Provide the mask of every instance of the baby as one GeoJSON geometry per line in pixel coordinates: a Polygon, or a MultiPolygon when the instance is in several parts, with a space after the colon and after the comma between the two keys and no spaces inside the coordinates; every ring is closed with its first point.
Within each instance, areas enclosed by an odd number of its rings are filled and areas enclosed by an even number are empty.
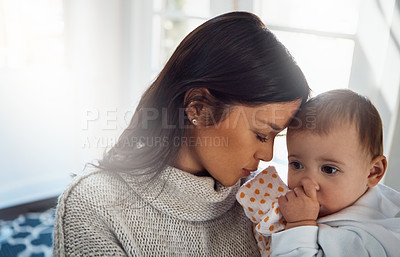
{"type": "Polygon", "coordinates": [[[385,173],[387,162],[383,152],[382,122],[376,109],[368,99],[350,90],[334,90],[319,95],[309,100],[292,121],[287,131],[288,167],[288,187],[281,181],[273,167],[268,168],[242,186],[236,197],[255,226],[255,234],[262,256],[399,256],[400,238],[400,193],[379,183],[385,173]]]}

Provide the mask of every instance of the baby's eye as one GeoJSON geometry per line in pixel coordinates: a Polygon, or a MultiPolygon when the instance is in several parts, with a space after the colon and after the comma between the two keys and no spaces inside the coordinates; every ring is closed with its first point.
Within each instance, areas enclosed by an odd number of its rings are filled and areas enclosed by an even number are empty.
{"type": "Polygon", "coordinates": [[[292,161],[294,162],[290,162],[290,165],[295,169],[300,169],[304,168],[302,164],[296,161],[292,161]]]}
{"type": "Polygon", "coordinates": [[[334,174],[339,171],[338,169],[330,166],[324,166],[321,168],[322,172],[323,172],[330,175],[334,174]]]}

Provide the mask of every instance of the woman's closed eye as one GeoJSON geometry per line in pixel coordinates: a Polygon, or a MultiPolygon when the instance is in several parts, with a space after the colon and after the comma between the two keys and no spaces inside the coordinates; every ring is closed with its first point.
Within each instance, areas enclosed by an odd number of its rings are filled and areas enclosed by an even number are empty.
{"type": "Polygon", "coordinates": [[[301,163],[296,161],[293,161],[288,164],[291,166],[292,166],[292,168],[296,170],[301,169],[303,169],[304,168],[302,164],[301,163]]]}
{"type": "Polygon", "coordinates": [[[267,142],[268,138],[268,136],[264,136],[257,133],[256,134],[256,138],[260,141],[264,143],[267,142]]]}
{"type": "Polygon", "coordinates": [[[324,166],[322,166],[321,169],[321,171],[329,175],[332,175],[340,171],[339,170],[339,169],[336,168],[328,165],[324,166]]]}

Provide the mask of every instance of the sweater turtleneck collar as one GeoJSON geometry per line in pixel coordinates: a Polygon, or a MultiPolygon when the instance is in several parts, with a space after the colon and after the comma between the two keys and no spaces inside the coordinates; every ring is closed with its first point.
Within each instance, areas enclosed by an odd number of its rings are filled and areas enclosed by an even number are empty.
{"type": "Polygon", "coordinates": [[[148,204],[162,212],[181,220],[194,221],[204,221],[214,219],[227,212],[234,205],[236,200],[235,195],[240,186],[240,180],[233,187],[226,187],[211,177],[207,176],[197,176],[173,167],[169,166],[153,179],[149,180],[152,175],[144,175],[140,176],[125,174],[121,174],[122,177],[134,191],[140,197],[148,204]]]}

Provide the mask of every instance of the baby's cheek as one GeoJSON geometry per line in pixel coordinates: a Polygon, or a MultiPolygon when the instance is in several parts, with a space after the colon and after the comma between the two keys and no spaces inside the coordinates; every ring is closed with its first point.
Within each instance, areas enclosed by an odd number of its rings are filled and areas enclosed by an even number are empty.
{"type": "Polygon", "coordinates": [[[288,185],[289,189],[293,190],[295,188],[297,184],[296,179],[291,176],[289,172],[288,179],[288,185]]]}

